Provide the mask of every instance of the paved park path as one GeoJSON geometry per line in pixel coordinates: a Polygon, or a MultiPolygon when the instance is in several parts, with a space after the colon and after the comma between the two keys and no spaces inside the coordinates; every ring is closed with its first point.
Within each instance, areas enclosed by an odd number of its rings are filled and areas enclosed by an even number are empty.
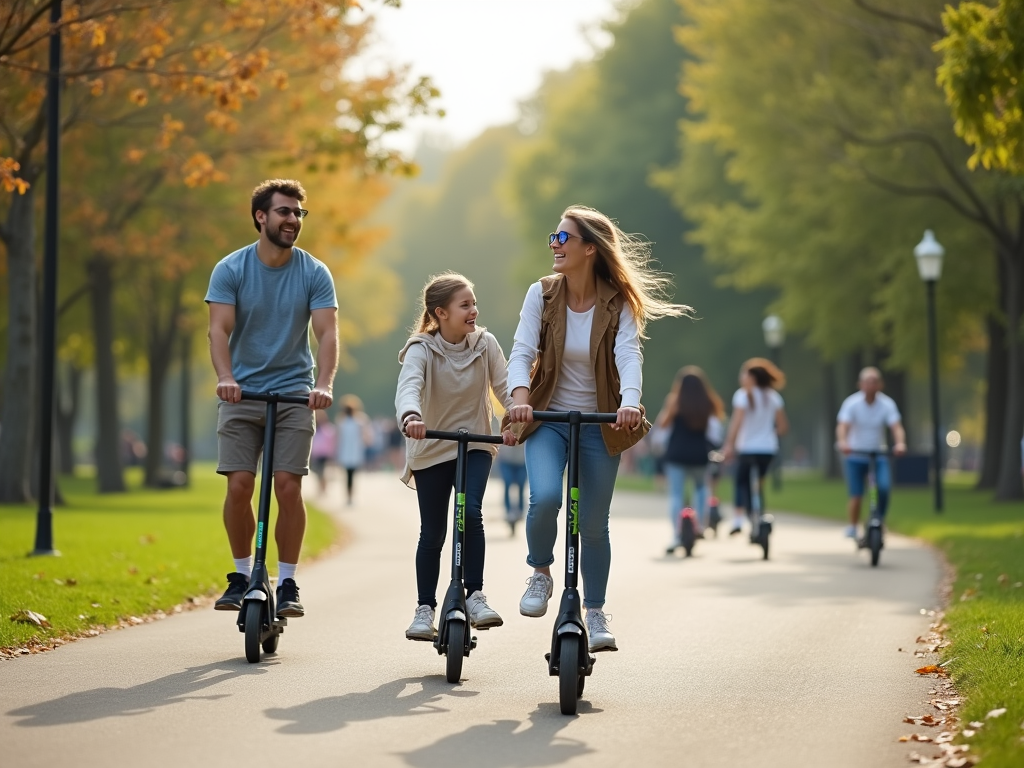
{"type": "Polygon", "coordinates": [[[558,714],[556,678],[548,678],[543,655],[549,642],[553,609],[543,620],[520,617],[517,606],[527,572],[522,532],[510,540],[499,509],[500,481],[493,481],[484,509],[489,532],[486,594],[507,624],[479,634],[479,647],[465,662],[463,682],[454,687],[443,680],[443,661],[430,646],[403,638],[414,607],[415,496],[392,475],[360,475],[356,506],[341,506],[338,487],[323,500],[352,532],[351,544],[340,553],[298,571],[307,618],[291,621],[277,654],[254,666],[245,662],[233,614],[197,611],[0,664],[0,764],[17,768],[113,766],[431,766],[677,766],[880,768],[905,765],[908,745],[898,743],[903,715],[922,713],[930,682],[912,673],[921,662],[908,652],[929,624],[919,609],[935,607],[940,568],[933,553],[906,539],[890,535],[881,567],[872,570],[840,535],[840,525],[780,515],[769,563],[741,537],[699,543],[693,559],[664,557],[667,529],[663,496],[617,493],[613,508],[613,569],[607,608],[621,651],[600,655],[576,718],[558,714]]]}

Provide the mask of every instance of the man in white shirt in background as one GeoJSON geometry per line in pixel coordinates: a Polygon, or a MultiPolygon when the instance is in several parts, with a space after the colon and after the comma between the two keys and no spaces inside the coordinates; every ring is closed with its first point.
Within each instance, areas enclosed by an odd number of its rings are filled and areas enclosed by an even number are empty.
{"type": "MultiPolygon", "coordinates": [[[[845,472],[849,493],[848,511],[850,523],[845,530],[846,537],[857,538],[857,528],[869,465],[868,452],[886,451],[886,426],[892,431],[894,456],[906,453],[906,438],[899,410],[895,402],[882,392],[883,383],[880,371],[874,367],[866,367],[859,374],[859,391],[844,400],[837,417],[836,435],[838,448],[845,456],[845,472]]],[[[879,515],[884,519],[888,503],[891,480],[890,466],[887,456],[881,455],[876,458],[876,481],[879,515]]]]}

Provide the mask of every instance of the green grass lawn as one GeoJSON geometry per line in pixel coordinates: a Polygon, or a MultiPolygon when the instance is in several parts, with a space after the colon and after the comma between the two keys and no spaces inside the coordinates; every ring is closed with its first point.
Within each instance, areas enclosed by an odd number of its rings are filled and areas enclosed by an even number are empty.
{"type": "MultiPolygon", "coordinates": [[[[945,487],[945,511],[941,514],[934,513],[932,490],[895,488],[887,521],[892,530],[925,540],[942,551],[956,572],[951,598],[945,616],[949,629],[945,636],[950,643],[941,657],[965,702],[961,714],[963,722],[981,721],[986,724],[970,739],[972,754],[984,756],[983,766],[991,768],[1020,768],[1024,763],[1024,539],[1024,503],[995,503],[990,494],[972,491],[969,477],[950,478],[945,487]],[[1005,707],[1004,715],[986,720],[987,712],[1005,707]]],[[[768,490],[766,494],[769,508],[845,521],[846,490],[842,481],[828,481],[816,476],[786,477],[781,491],[768,490]]],[[[656,490],[655,480],[647,477],[622,477],[616,487],[634,490],[656,490]]],[[[721,484],[722,498],[731,496],[731,479],[721,484]]]]}
{"type": "MultiPolygon", "coordinates": [[[[54,509],[54,546],[62,553],[60,557],[26,557],[34,545],[36,507],[0,505],[0,649],[75,634],[161,610],[166,611],[192,597],[221,593],[231,561],[221,516],[226,481],[215,473],[213,464],[193,466],[191,486],[185,490],[143,490],[138,472],[129,473],[128,493],[97,495],[92,478],[62,478],[59,484],[68,504],[54,509]],[[13,621],[10,617],[25,609],[44,615],[52,627],[48,629],[13,621]]],[[[303,554],[306,559],[324,551],[336,540],[338,531],[331,517],[310,506],[303,554]]],[[[277,564],[276,546],[271,536],[268,557],[273,574],[277,564]]]]}

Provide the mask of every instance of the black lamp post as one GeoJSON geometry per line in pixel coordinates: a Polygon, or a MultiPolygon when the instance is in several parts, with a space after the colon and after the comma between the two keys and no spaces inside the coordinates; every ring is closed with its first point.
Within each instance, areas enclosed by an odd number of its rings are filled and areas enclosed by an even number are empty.
{"type": "Polygon", "coordinates": [[[39,499],[35,544],[31,554],[37,556],[61,554],[53,547],[52,524],[53,470],[53,430],[56,344],[57,269],[58,259],[60,114],[61,21],[62,17],[61,0],[53,0],[50,11],[49,71],[47,81],[47,139],[43,295],[41,318],[39,499]]]}
{"type": "MultiPolygon", "coordinates": [[[[770,358],[777,367],[781,368],[781,349],[785,340],[785,328],[783,320],[776,315],[770,315],[762,321],[762,328],[766,345],[770,351],[770,358]]],[[[782,490],[782,477],[781,468],[782,460],[781,439],[778,460],[775,464],[772,474],[773,490],[782,490]]]]}
{"type": "Polygon", "coordinates": [[[925,283],[927,291],[928,330],[929,344],[931,403],[933,430],[934,501],[935,513],[943,512],[942,459],[939,394],[937,330],[935,287],[941,274],[944,249],[935,238],[931,229],[925,231],[922,241],[915,247],[914,252],[920,277],[925,283]]]}

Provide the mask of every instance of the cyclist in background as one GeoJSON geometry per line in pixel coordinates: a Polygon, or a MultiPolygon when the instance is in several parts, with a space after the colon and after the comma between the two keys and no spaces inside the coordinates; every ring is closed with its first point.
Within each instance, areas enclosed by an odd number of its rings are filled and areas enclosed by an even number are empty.
{"type": "MultiPolygon", "coordinates": [[[[848,510],[850,522],[843,535],[856,539],[861,506],[869,465],[868,453],[886,450],[885,428],[892,431],[894,456],[906,453],[906,438],[899,410],[895,402],[882,392],[883,382],[880,371],[874,367],[866,367],[859,374],[859,390],[845,399],[837,416],[836,436],[838,449],[845,455],[845,472],[849,495],[848,510]]],[[[881,455],[876,458],[876,482],[879,516],[884,519],[888,503],[891,481],[890,465],[887,456],[881,455]]]]}

